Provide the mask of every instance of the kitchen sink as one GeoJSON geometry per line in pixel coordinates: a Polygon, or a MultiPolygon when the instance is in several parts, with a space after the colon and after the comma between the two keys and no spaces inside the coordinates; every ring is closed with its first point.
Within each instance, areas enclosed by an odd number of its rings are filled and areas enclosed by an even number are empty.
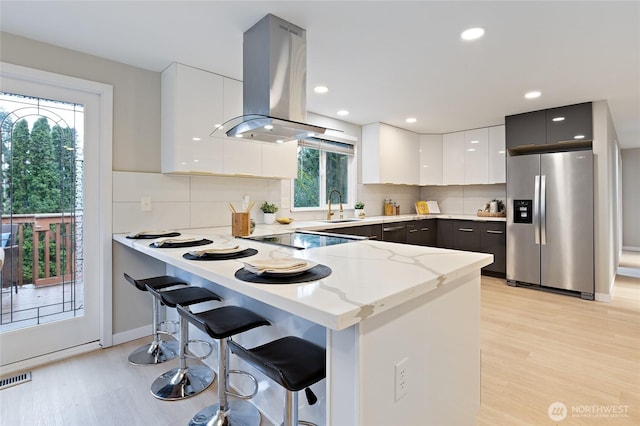
{"type": "Polygon", "coordinates": [[[353,222],[362,221],[362,219],[356,218],[342,218],[344,219],[339,219],[321,220],[317,220],[317,221],[325,223],[336,223],[353,222]]]}

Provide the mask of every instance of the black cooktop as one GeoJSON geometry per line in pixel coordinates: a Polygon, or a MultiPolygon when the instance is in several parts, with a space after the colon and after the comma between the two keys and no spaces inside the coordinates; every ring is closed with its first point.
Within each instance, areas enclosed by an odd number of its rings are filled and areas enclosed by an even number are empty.
{"type": "Polygon", "coordinates": [[[365,237],[346,235],[334,234],[319,232],[298,231],[286,233],[276,234],[261,236],[252,236],[244,238],[256,241],[285,246],[292,247],[298,249],[307,249],[347,243],[365,239],[365,237]]]}

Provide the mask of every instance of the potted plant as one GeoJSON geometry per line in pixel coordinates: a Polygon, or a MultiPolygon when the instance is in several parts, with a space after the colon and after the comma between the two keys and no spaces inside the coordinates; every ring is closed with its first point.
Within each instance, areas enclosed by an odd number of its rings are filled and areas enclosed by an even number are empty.
{"type": "Polygon", "coordinates": [[[264,223],[267,224],[273,224],[275,221],[275,214],[278,210],[279,209],[277,205],[268,203],[267,201],[264,201],[260,207],[260,208],[264,215],[264,223]]]}
{"type": "Polygon", "coordinates": [[[365,214],[364,210],[365,204],[361,201],[356,201],[354,205],[354,217],[359,218],[364,218],[365,214]]]}

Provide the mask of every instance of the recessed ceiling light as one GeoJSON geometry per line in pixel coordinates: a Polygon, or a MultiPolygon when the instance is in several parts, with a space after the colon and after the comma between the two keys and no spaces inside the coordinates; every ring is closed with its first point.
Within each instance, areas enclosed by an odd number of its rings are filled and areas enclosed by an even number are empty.
{"type": "Polygon", "coordinates": [[[477,144],[480,142],[477,140],[473,140],[469,142],[472,144],[477,144]]]}
{"type": "Polygon", "coordinates": [[[555,117],[551,120],[555,122],[560,122],[565,120],[565,117],[555,117]]]}
{"type": "Polygon", "coordinates": [[[470,148],[468,149],[467,150],[467,151],[472,152],[476,151],[476,149],[474,148],[470,148]]]}
{"type": "Polygon", "coordinates": [[[315,92],[321,94],[327,93],[328,91],[328,87],[324,86],[316,86],[314,89],[315,92]]]}
{"type": "Polygon", "coordinates": [[[235,137],[237,138],[241,138],[244,136],[241,134],[236,134],[235,137]]]}
{"type": "Polygon", "coordinates": [[[264,126],[264,129],[268,130],[272,130],[273,129],[273,125],[268,124],[264,126]]]}
{"type": "Polygon", "coordinates": [[[193,137],[192,140],[195,141],[199,141],[202,139],[198,137],[193,137]]]}
{"type": "Polygon", "coordinates": [[[414,123],[418,120],[414,117],[410,117],[405,120],[408,123],[414,123]]]}
{"type": "Polygon", "coordinates": [[[276,143],[278,144],[282,144],[283,142],[283,140],[277,140],[276,143]]]}
{"type": "Polygon", "coordinates": [[[505,151],[504,150],[500,150],[499,152],[498,150],[498,154],[505,154],[505,151]]]}
{"type": "Polygon", "coordinates": [[[537,98],[541,96],[541,92],[539,91],[531,91],[529,92],[528,92],[524,95],[526,99],[533,99],[537,98]]]}
{"type": "Polygon", "coordinates": [[[473,27],[475,28],[470,28],[466,30],[461,33],[461,38],[464,40],[468,41],[475,40],[482,37],[485,33],[485,29],[480,27],[473,27]]]}
{"type": "Polygon", "coordinates": [[[576,136],[575,134],[574,139],[584,139],[585,137],[585,135],[579,134],[577,135],[576,136]]]}
{"type": "Polygon", "coordinates": [[[345,110],[341,110],[337,111],[337,113],[339,116],[345,116],[349,114],[349,111],[345,110]]]}

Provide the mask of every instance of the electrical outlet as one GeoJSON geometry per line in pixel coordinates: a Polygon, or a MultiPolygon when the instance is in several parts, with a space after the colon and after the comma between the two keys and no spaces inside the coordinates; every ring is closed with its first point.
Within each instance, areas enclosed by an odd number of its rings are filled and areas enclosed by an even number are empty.
{"type": "Polygon", "coordinates": [[[146,212],[148,212],[152,211],[152,206],[151,197],[141,197],[141,211],[146,212]]]}
{"type": "Polygon", "coordinates": [[[399,400],[407,394],[408,390],[408,358],[401,359],[401,361],[394,365],[395,387],[395,401],[399,400]]]}

